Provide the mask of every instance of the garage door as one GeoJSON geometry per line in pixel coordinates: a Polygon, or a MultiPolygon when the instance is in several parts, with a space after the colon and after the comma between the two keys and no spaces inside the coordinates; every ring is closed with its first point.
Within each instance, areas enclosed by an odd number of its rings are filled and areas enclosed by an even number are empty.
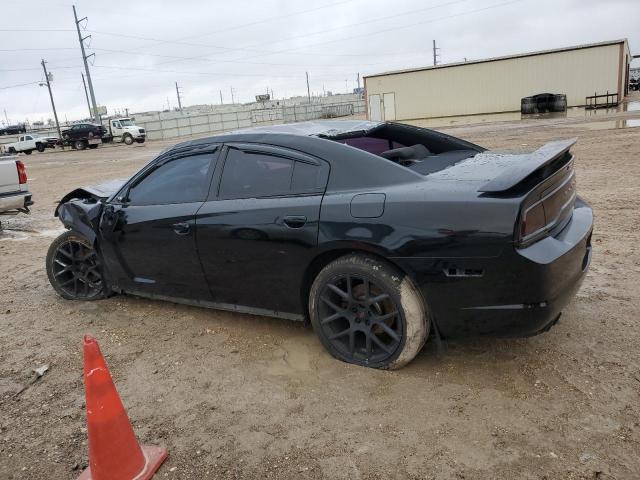
{"type": "Polygon", "coordinates": [[[369,96],[369,120],[374,121],[382,121],[381,100],[380,95],[377,94],[369,96]]]}
{"type": "Polygon", "coordinates": [[[389,121],[396,120],[395,103],[395,93],[391,92],[391,93],[383,93],[384,116],[384,120],[389,121]]]}

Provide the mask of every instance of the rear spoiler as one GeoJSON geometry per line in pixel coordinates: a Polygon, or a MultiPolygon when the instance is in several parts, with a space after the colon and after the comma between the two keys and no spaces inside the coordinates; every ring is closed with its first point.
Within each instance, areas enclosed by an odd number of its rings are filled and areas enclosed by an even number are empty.
{"type": "Polygon", "coordinates": [[[478,189],[479,192],[494,193],[503,192],[515,186],[537,170],[547,165],[553,161],[567,153],[570,148],[576,143],[576,138],[571,139],[555,141],[547,143],[532,153],[524,155],[523,154],[503,155],[506,157],[513,157],[513,165],[478,189]]]}

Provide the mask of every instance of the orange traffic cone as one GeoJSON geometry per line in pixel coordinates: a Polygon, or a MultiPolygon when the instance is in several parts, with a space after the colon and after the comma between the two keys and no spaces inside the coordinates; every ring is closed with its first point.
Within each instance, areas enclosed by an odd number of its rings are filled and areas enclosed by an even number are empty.
{"type": "Polygon", "coordinates": [[[154,446],[139,446],[130,422],[113,382],[108,368],[95,338],[85,335],[83,344],[84,354],[84,376],[86,400],[87,424],[89,443],[89,467],[80,475],[79,480],[146,480],[151,478],[168,455],[166,448],[154,446]]]}

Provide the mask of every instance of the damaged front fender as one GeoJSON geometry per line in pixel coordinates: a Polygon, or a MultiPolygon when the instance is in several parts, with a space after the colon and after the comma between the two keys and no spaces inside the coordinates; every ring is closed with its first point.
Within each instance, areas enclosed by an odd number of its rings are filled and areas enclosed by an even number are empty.
{"type": "Polygon", "coordinates": [[[91,198],[87,199],[76,199],[62,203],[56,208],[56,213],[60,220],[66,228],[78,232],[86,238],[93,244],[96,239],[96,234],[104,204],[100,201],[91,198]]]}

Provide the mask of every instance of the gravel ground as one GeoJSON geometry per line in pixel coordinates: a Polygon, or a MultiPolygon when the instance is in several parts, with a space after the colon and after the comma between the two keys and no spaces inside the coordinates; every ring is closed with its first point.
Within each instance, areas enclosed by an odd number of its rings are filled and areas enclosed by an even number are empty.
{"type": "Polygon", "coordinates": [[[308,326],[293,322],[195,308],[123,296],[92,303],[67,302],[55,295],[46,278],[44,260],[49,243],[62,229],[52,214],[55,201],[73,187],[130,175],[168,144],[160,142],[79,152],[36,154],[25,158],[36,203],[31,216],[2,217],[5,229],[0,236],[0,479],[75,479],[88,462],[83,396],[81,339],[84,332],[97,336],[140,440],[167,445],[171,454],[157,475],[161,478],[290,478],[371,479],[410,478],[631,479],[640,476],[640,335],[638,327],[640,291],[639,219],[640,128],[614,128],[635,114],[599,112],[594,118],[538,120],[449,128],[445,131],[492,148],[534,148],[550,140],[575,136],[579,190],[596,212],[593,266],[580,292],[552,331],[529,339],[501,340],[482,338],[450,341],[445,355],[438,355],[431,341],[409,367],[391,373],[342,364],[326,354],[308,326]],[[50,365],[43,377],[29,385],[33,368],[50,365]]]}

